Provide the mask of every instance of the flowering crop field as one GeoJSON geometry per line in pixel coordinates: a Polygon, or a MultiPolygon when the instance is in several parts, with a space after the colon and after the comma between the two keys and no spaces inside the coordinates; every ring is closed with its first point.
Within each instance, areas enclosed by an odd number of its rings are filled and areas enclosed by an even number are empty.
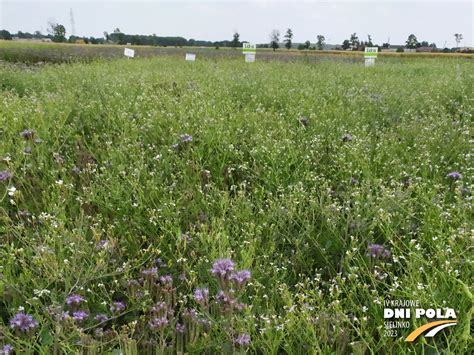
{"type": "Polygon", "coordinates": [[[382,59],[374,67],[342,62],[261,62],[246,64],[242,58],[207,58],[191,63],[171,57],[28,66],[2,63],[0,74],[0,352],[47,354],[248,353],[260,354],[399,353],[467,353],[473,346],[470,330],[473,313],[472,192],[473,167],[470,152],[472,137],[474,65],[472,58],[382,59]],[[394,336],[384,324],[384,300],[417,300],[423,308],[455,309],[458,323],[432,338],[421,337],[411,344],[404,340],[411,331],[425,323],[427,319],[413,319],[394,336]]]}

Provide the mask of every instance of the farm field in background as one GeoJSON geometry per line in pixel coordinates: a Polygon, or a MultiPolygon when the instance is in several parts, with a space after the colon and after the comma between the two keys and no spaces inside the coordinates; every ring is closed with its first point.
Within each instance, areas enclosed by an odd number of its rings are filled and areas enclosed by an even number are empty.
{"type": "MultiPolygon", "coordinates": [[[[70,44],[50,43],[29,43],[0,40],[0,60],[11,62],[22,62],[29,63],[48,62],[57,63],[78,61],[83,62],[101,59],[114,59],[123,58],[123,52],[125,47],[134,49],[137,57],[172,56],[184,56],[186,52],[196,53],[198,58],[242,58],[242,48],[235,48],[222,47],[218,49],[211,47],[164,47],[142,46],[70,44]]],[[[280,49],[274,52],[272,49],[258,48],[258,60],[278,60],[287,61],[302,60],[312,62],[331,60],[354,62],[363,57],[363,52],[357,51],[348,51],[326,50],[322,51],[310,50],[293,50],[280,49]]],[[[406,59],[423,58],[427,59],[460,57],[474,60],[474,54],[454,53],[379,53],[379,58],[401,58],[406,59]]]]}
{"type": "MultiPolygon", "coordinates": [[[[471,55],[425,58],[398,56],[378,59],[375,67],[364,68],[362,55],[355,61],[264,61],[246,64],[242,54],[197,59],[194,63],[184,61],[185,49],[172,49],[179,57],[158,57],[26,66],[2,61],[0,67],[0,348],[9,343],[18,354],[103,353],[263,353],[276,354],[449,352],[466,354],[473,345],[470,333],[473,306],[472,289],[472,138],[474,63],[471,55]],[[435,338],[422,338],[411,344],[404,338],[425,320],[414,320],[392,338],[384,328],[383,301],[390,299],[418,300],[423,308],[455,308],[458,324],[439,333],[435,338]]],[[[45,48],[89,48],[89,46],[31,45],[32,57],[42,56],[45,48]]],[[[0,58],[9,61],[4,55],[24,48],[0,44],[0,58]]],[[[208,53],[232,53],[232,50],[202,49],[208,53]]],[[[123,47],[111,47],[118,56],[122,56],[123,47]]],[[[108,51],[108,46],[90,47],[108,51]]]]}

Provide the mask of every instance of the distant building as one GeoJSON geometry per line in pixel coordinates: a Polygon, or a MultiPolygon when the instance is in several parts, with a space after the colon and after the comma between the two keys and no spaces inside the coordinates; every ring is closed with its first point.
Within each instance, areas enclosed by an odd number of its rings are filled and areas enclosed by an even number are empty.
{"type": "Polygon", "coordinates": [[[416,48],[416,52],[433,52],[434,48],[435,47],[423,46],[425,47],[420,47],[416,48]]]}

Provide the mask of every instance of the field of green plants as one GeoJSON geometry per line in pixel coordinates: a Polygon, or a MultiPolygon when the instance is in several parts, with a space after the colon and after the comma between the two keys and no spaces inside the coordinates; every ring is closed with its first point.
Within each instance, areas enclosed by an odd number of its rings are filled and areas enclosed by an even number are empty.
{"type": "Polygon", "coordinates": [[[253,64],[244,63],[243,57],[198,59],[193,64],[180,57],[125,59],[68,64],[20,65],[2,62],[0,75],[0,353],[34,354],[203,354],[236,353],[269,354],[468,353],[474,348],[470,332],[473,313],[472,137],[474,65],[472,58],[380,59],[375,67],[365,68],[361,62],[324,61],[319,63],[258,61],[253,64]],[[435,338],[421,337],[413,343],[405,342],[406,335],[429,320],[412,318],[409,329],[399,329],[396,336],[384,327],[384,300],[417,300],[423,308],[455,308],[458,324],[439,332],[435,338]]]}

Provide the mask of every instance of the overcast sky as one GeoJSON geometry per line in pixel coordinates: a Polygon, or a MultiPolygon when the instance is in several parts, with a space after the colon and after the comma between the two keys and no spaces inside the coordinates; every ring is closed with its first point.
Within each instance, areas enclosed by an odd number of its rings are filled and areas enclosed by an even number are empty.
{"type": "Polygon", "coordinates": [[[404,0],[350,1],[346,0],[324,1],[232,0],[208,1],[197,0],[165,1],[113,0],[94,1],[28,0],[0,0],[0,29],[29,32],[39,30],[45,33],[48,21],[52,20],[65,25],[68,37],[72,32],[70,13],[72,8],[75,24],[75,34],[102,37],[104,31],[112,32],[115,27],[128,34],[156,34],[160,36],[174,36],[215,41],[231,38],[235,29],[241,34],[241,40],[259,43],[268,43],[269,33],[275,28],[283,32],[289,27],[294,31],[294,42],[316,41],[316,34],[324,34],[328,43],[339,44],[354,31],[363,40],[371,33],[374,42],[380,44],[390,39],[390,44],[403,44],[410,33],[414,33],[420,41],[435,42],[440,48],[445,44],[450,47],[455,46],[453,33],[463,33],[462,46],[473,46],[473,36],[474,0],[448,1],[408,1],[404,0]]]}

